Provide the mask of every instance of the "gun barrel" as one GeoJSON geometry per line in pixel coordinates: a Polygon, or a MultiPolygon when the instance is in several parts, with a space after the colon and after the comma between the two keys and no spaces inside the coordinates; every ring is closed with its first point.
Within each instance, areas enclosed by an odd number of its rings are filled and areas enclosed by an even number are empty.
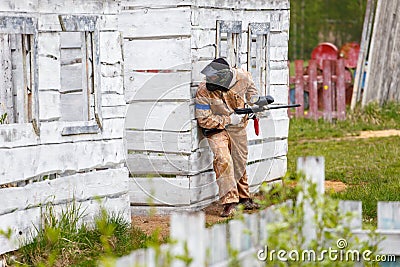
{"type": "Polygon", "coordinates": [[[299,107],[302,105],[298,104],[291,104],[289,105],[281,105],[269,106],[268,109],[275,109],[288,108],[299,107]]]}
{"type": "Polygon", "coordinates": [[[289,105],[280,105],[266,106],[260,107],[258,106],[253,108],[249,108],[235,109],[235,113],[238,114],[250,114],[259,112],[271,109],[291,108],[302,106],[299,104],[291,104],[289,105]]]}

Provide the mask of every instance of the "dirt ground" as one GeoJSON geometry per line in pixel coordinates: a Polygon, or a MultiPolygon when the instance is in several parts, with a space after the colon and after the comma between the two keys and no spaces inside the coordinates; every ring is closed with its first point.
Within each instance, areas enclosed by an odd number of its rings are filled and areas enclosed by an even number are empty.
{"type": "MultiPolygon", "coordinates": [[[[170,216],[166,215],[154,215],[152,216],[132,216],[132,224],[137,227],[138,227],[148,234],[152,234],[157,228],[160,232],[160,238],[165,238],[169,236],[169,226],[170,216]]],[[[400,136],[400,130],[385,130],[381,131],[367,131],[361,132],[359,136],[350,136],[341,138],[329,139],[330,140],[347,140],[367,138],[381,137],[396,136],[400,136]]],[[[219,215],[222,210],[222,206],[217,201],[206,208],[202,209],[205,213],[206,224],[213,224],[221,222],[228,220],[219,216],[219,215]]],[[[331,191],[340,192],[345,190],[347,186],[343,182],[337,181],[325,181],[325,191],[331,191]]],[[[326,141],[326,139],[322,140],[313,140],[313,142],[318,141],[326,141]]]]}
{"type": "MultiPolygon", "coordinates": [[[[170,215],[153,215],[151,216],[132,216],[132,225],[138,227],[147,234],[150,235],[155,231],[159,231],[160,236],[159,237],[161,240],[168,237],[169,235],[170,219],[170,215]]],[[[205,212],[205,219],[207,225],[224,222],[229,219],[218,216],[222,210],[222,205],[217,202],[215,202],[202,210],[205,212]]],[[[340,192],[346,189],[347,186],[342,182],[338,181],[325,181],[325,191],[331,191],[340,192]]],[[[260,196],[254,197],[260,199],[260,196]]]]}

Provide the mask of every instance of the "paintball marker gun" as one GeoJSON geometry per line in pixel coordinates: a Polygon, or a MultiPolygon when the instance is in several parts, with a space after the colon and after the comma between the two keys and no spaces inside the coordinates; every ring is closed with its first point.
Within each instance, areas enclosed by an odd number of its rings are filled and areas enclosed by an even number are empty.
{"type": "Polygon", "coordinates": [[[254,125],[255,133],[258,137],[259,133],[259,120],[256,115],[255,113],[261,112],[266,110],[277,109],[286,108],[299,107],[300,105],[301,104],[281,105],[267,106],[275,101],[273,97],[269,95],[265,96],[260,96],[256,95],[251,97],[250,102],[250,103],[254,105],[253,107],[249,108],[236,109],[234,110],[236,114],[249,114],[249,119],[253,119],[254,121],[254,125]]]}
{"type": "Polygon", "coordinates": [[[299,107],[300,105],[301,104],[281,105],[267,106],[275,101],[273,97],[269,95],[265,96],[260,96],[256,95],[251,97],[250,102],[250,103],[255,105],[254,107],[248,108],[236,109],[234,110],[236,114],[252,114],[260,112],[267,110],[275,109],[288,108],[299,107]]]}

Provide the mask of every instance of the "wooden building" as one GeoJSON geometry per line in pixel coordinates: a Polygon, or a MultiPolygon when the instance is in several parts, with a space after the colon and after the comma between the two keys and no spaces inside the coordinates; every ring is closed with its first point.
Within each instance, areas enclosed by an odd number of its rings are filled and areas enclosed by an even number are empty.
{"type": "Polygon", "coordinates": [[[130,221],[128,186],[128,171],[124,164],[126,151],[123,142],[125,107],[122,79],[122,38],[118,30],[117,17],[120,7],[119,2],[112,0],[23,0],[1,0],[0,5],[0,157],[0,230],[12,229],[12,235],[10,240],[0,235],[0,254],[18,248],[20,239],[26,239],[35,233],[35,226],[40,229],[41,215],[49,205],[56,211],[67,208],[74,200],[85,214],[84,221],[91,222],[102,206],[111,212],[119,212],[130,221]]]}
{"type": "MultiPolygon", "coordinates": [[[[215,57],[226,57],[232,66],[243,68],[250,71],[261,94],[272,94],[278,104],[287,104],[288,80],[288,66],[289,1],[255,0],[242,1],[228,0],[122,0],[119,18],[119,27],[123,35],[125,96],[128,107],[125,127],[128,153],[127,163],[131,176],[129,193],[133,213],[147,212],[150,206],[155,206],[159,212],[168,212],[174,210],[192,210],[202,208],[217,199],[218,191],[212,166],[212,154],[204,137],[199,133],[194,115],[194,96],[198,85],[203,78],[199,71],[215,57]]],[[[249,153],[247,170],[252,192],[256,192],[262,182],[278,179],[285,174],[287,162],[287,141],[289,120],[285,109],[266,113],[261,119],[261,135],[255,136],[252,121],[248,125],[249,153]]]]}
{"type": "MultiPolygon", "coordinates": [[[[218,190],[212,168],[212,154],[205,139],[198,130],[194,114],[194,93],[203,78],[199,71],[215,57],[226,57],[233,66],[250,70],[261,94],[272,94],[278,104],[287,103],[288,79],[287,61],[289,22],[289,0],[252,0],[244,1],[222,0],[54,0],[2,0],[0,6],[0,156],[2,163],[0,167],[0,229],[12,229],[12,240],[0,237],[0,254],[19,247],[18,239],[27,237],[35,226],[40,226],[41,215],[49,204],[57,210],[63,209],[76,200],[86,212],[85,220],[91,222],[101,206],[122,214],[130,221],[130,212],[146,212],[154,205],[159,213],[175,210],[193,210],[202,208],[218,198],[218,190]]],[[[262,182],[280,179],[286,172],[287,139],[289,120],[285,109],[266,112],[261,118],[261,134],[255,136],[251,121],[248,130],[249,157],[247,169],[252,192],[256,192],[262,182]]]]}

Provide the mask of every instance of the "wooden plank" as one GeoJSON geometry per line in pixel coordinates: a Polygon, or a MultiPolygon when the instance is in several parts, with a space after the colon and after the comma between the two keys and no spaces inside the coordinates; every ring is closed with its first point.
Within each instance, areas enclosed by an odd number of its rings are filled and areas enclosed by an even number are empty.
{"type": "Polygon", "coordinates": [[[315,60],[310,60],[308,65],[309,77],[308,86],[309,84],[308,92],[309,90],[309,116],[314,119],[318,119],[318,93],[317,72],[317,64],[315,60]]]}
{"type": "MultiPolygon", "coordinates": [[[[31,110],[31,114],[30,123],[31,121],[36,134],[39,135],[40,133],[40,117],[39,94],[39,79],[38,62],[39,58],[38,47],[38,36],[37,31],[35,28],[35,34],[29,36],[28,39],[30,43],[30,60],[29,64],[30,68],[29,73],[30,76],[29,87],[31,91],[31,95],[28,94],[28,99],[31,110]]],[[[29,113],[29,107],[28,109],[28,115],[29,113]]],[[[34,27],[36,28],[36,23],[34,27]]]]}
{"type": "Polygon", "coordinates": [[[136,153],[132,154],[128,154],[127,159],[127,165],[131,174],[171,174],[184,175],[190,173],[189,164],[189,156],[170,154],[163,154],[161,155],[157,153],[136,153]]]}
{"type": "Polygon", "coordinates": [[[97,16],[79,15],[59,15],[59,20],[63,31],[72,32],[84,31],[88,31],[93,32],[95,29],[98,17],[97,16]]]}
{"type": "Polygon", "coordinates": [[[66,122],[56,121],[44,123],[41,127],[41,139],[39,140],[33,130],[31,125],[27,124],[23,124],[3,125],[0,131],[0,148],[16,148],[18,147],[50,144],[83,141],[91,141],[105,139],[122,139],[124,135],[124,118],[117,119],[110,119],[104,120],[104,128],[100,135],[95,135],[65,136],[60,135],[65,128],[70,127],[77,127],[77,125],[84,127],[97,125],[94,121],[82,122],[66,122]]]}
{"type": "Polygon", "coordinates": [[[191,26],[190,22],[191,10],[189,6],[185,7],[154,9],[151,8],[147,9],[140,9],[124,11],[119,15],[119,28],[123,33],[124,38],[139,38],[160,37],[183,36],[191,36],[191,26]]]}
{"type": "Polygon", "coordinates": [[[61,107],[61,120],[66,121],[83,121],[87,120],[87,119],[83,117],[84,109],[84,98],[82,92],[77,93],[61,94],[60,99],[61,107]]]}
{"type": "Polygon", "coordinates": [[[262,183],[266,181],[271,181],[282,177],[286,174],[287,166],[287,160],[286,156],[282,156],[277,158],[269,159],[248,165],[246,169],[247,171],[249,184],[250,188],[250,192],[254,193],[259,191],[259,188],[262,183]]]}
{"type": "Polygon", "coordinates": [[[172,39],[146,40],[124,40],[125,69],[130,70],[163,70],[167,69],[174,70],[190,70],[191,57],[190,42],[190,38],[176,38],[172,39]]]}
{"type": "Polygon", "coordinates": [[[70,170],[80,171],[108,166],[117,166],[125,161],[125,152],[124,141],[120,139],[105,141],[91,141],[74,143],[70,143],[42,145],[30,147],[24,147],[12,149],[0,149],[0,154],[1,158],[6,158],[10,159],[10,164],[0,166],[0,172],[2,175],[0,178],[0,184],[5,184],[29,179],[36,176],[55,172],[60,173],[70,170]],[[75,155],[81,155],[78,157],[75,155]]]}
{"type": "Polygon", "coordinates": [[[332,119],[332,113],[333,109],[332,104],[332,98],[334,87],[333,89],[332,80],[332,70],[331,66],[332,62],[329,60],[324,60],[323,63],[323,91],[322,95],[323,101],[323,116],[325,120],[331,121],[332,119]]]}
{"type": "MultiPolygon", "coordinates": [[[[92,41],[93,65],[93,78],[92,82],[93,84],[94,106],[94,117],[101,130],[103,127],[103,123],[102,108],[101,110],[102,105],[102,101],[103,97],[101,83],[101,73],[100,50],[100,31],[98,23],[96,23],[94,31],[91,36],[92,37],[92,41]]],[[[116,49],[119,51],[119,48],[116,49]]]]}
{"type": "Polygon", "coordinates": [[[216,58],[215,46],[213,45],[209,45],[211,46],[207,46],[200,49],[191,49],[192,53],[192,56],[194,60],[212,60],[216,58]]]}
{"type": "Polygon", "coordinates": [[[40,119],[41,121],[45,121],[58,120],[61,116],[61,112],[60,108],[61,102],[60,95],[58,91],[40,91],[39,94],[39,100],[40,104],[39,109],[40,119]]]}
{"type": "Polygon", "coordinates": [[[375,80],[379,76],[375,73],[380,71],[381,67],[378,65],[381,58],[380,51],[384,49],[382,47],[385,40],[380,29],[386,29],[384,23],[387,18],[384,13],[386,9],[387,1],[377,0],[374,22],[371,39],[370,49],[368,53],[368,70],[366,73],[366,77],[364,89],[362,96],[362,106],[366,105],[369,102],[376,97],[377,93],[376,87],[375,80]]]}
{"type": "Polygon", "coordinates": [[[295,88],[295,102],[301,105],[300,107],[296,108],[296,109],[295,113],[296,117],[303,117],[304,113],[304,88],[303,69],[303,65],[304,61],[302,60],[296,60],[295,63],[295,71],[296,75],[295,88]]]}
{"type": "Polygon", "coordinates": [[[120,168],[118,169],[112,169],[88,172],[89,173],[80,173],[56,178],[56,179],[33,183],[26,186],[20,192],[20,197],[26,201],[23,205],[15,206],[15,208],[22,209],[44,205],[51,202],[53,206],[74,201],[81,201],[94,200],[109,196],[117,197],[127,194],[129,188],[128,185],[128,172],[126,168],[120,168]]]}
{"type": "Polygon", "coordinates": [[[189,131],[191,128],[191,120],[194,119],[194,107],[188,102],[135,102],[128,105],[126,120],[126,129],[149,130],[178,131],[189,131]]]}
{"type": "Polygon", "coordinates": [[[82,95],[82,116],[83,120],[90,120],[90,97],[92,89],[92,85],[90,76],[90,72],[92,67],[92,59],[91,34],[86,32],[80,32],[81,45],[80,50],[81,51],[82,63],[81,74],[80,79],[81,77],[82,95]]]}
{"type": "Polygon", "coordinates": [[[193,28],[191,32],[191,48],[200,49],[198,48],[203,48],[207,46],[215,45],[216,41],[216,30],[209,30],[199,29],[193,28]]]}
{"type": "Polygon", "coordinates": [[[231,249],[235,250],[236,252],[240,252],[244,250],[244,247],[242,243],[242,240],[244,233],[243,233],[245,228],[243,222],[239,220],[232,220],[228,222],[229,239],[229,243],[231,247],[231,249]]]}
{"type": "MultiPolygon", "coordinates": [[[[314,210],[311,205],[309,201],[314,201],[309,194],[306,193],[311,184],[315,186],[316,196],[314,199],[319,199],[323,198],[324,191],[325,173],[325,161],[323,157],[302,157],[297,159],[297,171],[304,173],[304,180],[302,186],[305,193],[300,192],[297,197],[297,203],[303,203],[304,217],[303,235],[305,242],[302,244],[308,244],[316,238],[316,224],[318,223],[313,220],[309,220],[306,218],[314,218],[315,214],[322,214],[322,209],[314,210]]],[[[313,204],[319,207],[321,206],[315,203],[313,204]]]]}
{"type": "Polygon", "coordinates": [[[205,200],[216,200],[219,198],[218,193],[218,185],[216,182],[215,174],[213,171],[201,173],[193,176],[189,176],[190,186],[191,204],[198,203],[205,200]]]}
{"type": "Polygon", "coordinates": [[[41,208],[32,208],[34,209],[23,210],[3,215],[0,216],[0,229],[7,233],[8,229],[11,229],[12,235],[10,240],[4,236],[0,236],[0,252],[1,254],[18,249],[21,245],[21,238],[24,238],[28,240],[37,232],[34,227],[39,225],[41,218],[41,208]]]}
{"type": "Polygon", "coordinates": [[[64,136],[74,135],[89,134],[96,134],[100,133],[100,127],[99,129],[98,125],[92,125],[90,126],[77,126],[65,127],[62,132],[61,135],[64,136]]]}
{"type": "Polygon", "coordinates": [[[337,77],[336,86],[336,103],[337,119],[340,120],[344,120],[346,117],[346,109],[345,88],[345,70],[344,59],[338,59],[336,62],[336,73],[337,77]]]}
{"type": "Polygon", "coordinates": [[[353,88],[353,92],[351,100],[351,104],[350,106],[352,110],[355,108],[356,104],[361,98],[361,87],[363,82],[365,66],[366,59],[369,48],[372,29],[372,25],[374,14],[375,0],[368,0],[367,2],[364,20],[361,41],[356,70],[355,71],[355,75],[353,88]]]}
{"type": "Polygon", "coordinates": [[[65,16],[76,13],[79,14],[85,13],[86,14],[101,14],[106,11],[105,7],[109,5],[105,1],[91,0],[73,0],[71,4],[66,8],[58,2],[51,0],[49,1],[40,1],[38,7],[41,12],[46,13],[66,14],[65,16]]]}
{"type": "Polygon", "coordinates": [[[362,229],[362,202],[358,201],[339,201],[339,212],[342,216],[348,216],[346,218],[349,219],[342,222],[342,223],[351,229],[362,229]],[[352,215],[350,216],[345,215],[349,213],[352,215]]]}
{"type": "Polygon", "coordinates": [[[286,155],[287,151],[287,139],[281,140],[267,140],[269,139],[261,141],[259,144],[257,143],[253,145],[249,145],[248,148],[248,162],[254,162],[260,160],[282,156],[286,155]]]}
{"type": "Polygon", "coordinates": [[[212,239],[210,243],[209,252],[210,250],[210,264],[217,263],[224,261],[228,256],[228,251],[227,246],[222,246],[219,244],[226,244],[228,240],[227,239],[227,224],[216,224],[209,228],[208,228],[210,232],[212,239]]]}
{"type": "Polygon", "coordinates": [[[28,122],[25,113],[25,93],[23,68],[22,61],[23,63],[22,44],[22,39],[21,35],[15,35],[15,40],[13,37],[13,42],[15,41],[15,51],[12,51],[12,62],[15,67],[12,74],[13,76],[13,84],[14,92],[17,92],[16,97],[16,122],[23,123],[28,122]]]}
{"type": "Polygon", "coordinates": [[[285,9],[289,9],[290,5],[289,6],[289,1],[285,0],[286,1],[274,1],[270,0],[261,2],[252,0],[253,1],[247,1],[242,3],[232,0],[208,0],[202,1],[197,3],[196,2],[197,6],[205,7],[218,8],[230,9],[239,10],[243,9],[256,10],[268,10],[285,9]]]}
{"type": "Polygon", "coordinates": [[[110,77],[103,77],[102,75],[101,79],[102,89],[102,93],[107,94],[116,94],[123,95],[124,93],[124,81],[122,76],[110,77]]]}
{"type": "Polygon", "coordinates": [[[191,75],[190,71],[178,72],[156,73],[146,72],[126,71],[125,76],[125,98],[127,102],[149,100],[186,100],[191,99],[190,90],[191,75]]]}
{"type": "Polygon", "coordinates": [[[194,140],[192,140],[192,136],[191,132],[181,132],[183,133],[175,132],[151,131],[142,131],[126,130],[126,136],[127,148],[128,150],[143,151],[166,152],[167,153],[179,153],[190,154],[192,150],[194,140]]]}
{"type": "Polygon", "coordinates": [[[282,69],[278,70],[274,69],[272,69],[271,68],[269,77],[270,81],[270,84],[273,85],[288,85],[289,79],[289,73],[288,69],[282,69]]]}
{"type": "Polygon", "coordinates": [[[35,12],[38,6],[38,0],[14,1],[16,0],[4,0],[0,2],[0,10],[4,11],[5,12],[35,12]]]}
{"type": "Polygon", "coordinates": [[[77,91],[81,91],[82,89],[82,72],[84,68],[81,62],[78,63],[70,65],[62,65],[60,71],[61,71],[60,75],[61,81],[61,88],[60,92],[63,93],[77,91]]]}
{"type": "Polygon", "coordinates": [[[99,45],[100,45],[100,62],[108,64],[113,64],[120,63],[123,61],[122,56],[122,45],[123,41],[120,32],[116,31],[112,31],[108,32],[100,32],[100,37],[101,41],[99,45]]]}
{"type": "Polygon", "coordinates": [[[289,90],[288,89],[288,85],[270,85],[269,88],[269,94],[273,96],[275,100],[275,103],[282,104],[287,104],[288,102],[288,94],[289,90]]]}
{"type": "Polygon", "coordinates": [[[173,266],[189,266],[193,267],[198,266],[203,266],[205,262],[206,253],[205,252],[205,243],[204,239],[205,233],[205,216],[203,212],[199,212],[195,213],[191,213],[185,214],[176,213],[172,214],[170,221],[170,233],[171,239],[176,240],[177,243],[174,246],[171,251],[172,255],[185,255],[185,251],[192,260],[190,264],[186,265],[183,262],[176,259],[171,262],[173,266]]]}
{"type": "Polygon", "coordinates": [[[0,16],[0,33],[17,34],[35,34],[37,30],[36,31],[37,25],[37,19],[32,17],[12,16],[0,16]]]}
{"type": "Polygon", "coordinates": [[[378,215],[378,229],[392,230],[399,230],[400,228],[400,202],[384,202],[378,201],[377,211],[378,215]]]}
{"type": "Polygon", "coordinates": [[[171,206],[175,206],[190,205],[190,198],[189,179],[185,178],[181,179],[171,178],[138,178],[130,178],[129,183],[129,192],[131,205],[154,205],[171,206]]]}
{"type": "MultiPolygon", "coordinates": [[[[39,90],[46,90],[48,89],[59,90],[61,87],[60,79],[61,81],[60,72],[61,70],[60,61],[62,58],[60,52],[60,38],[58,33],[50,32],[44,33],[39,33],[40,38],[39,39],[38,50],[39,55],[38,68],[40,69],[39,78],[39,90]]],[[[61,60],[61,64],[63,63],[61,60]]]]}
{"type": "Polygon", "coordinates": [[[121,6],[126,10],[132,9],[151,8],[160,8],[184,6],[189,6],[192,4],[192,0],[170,0],[166,1],[162,0],[144,0],[146,1],[138,0],[122,0],[121,2],[121,6]]]}

